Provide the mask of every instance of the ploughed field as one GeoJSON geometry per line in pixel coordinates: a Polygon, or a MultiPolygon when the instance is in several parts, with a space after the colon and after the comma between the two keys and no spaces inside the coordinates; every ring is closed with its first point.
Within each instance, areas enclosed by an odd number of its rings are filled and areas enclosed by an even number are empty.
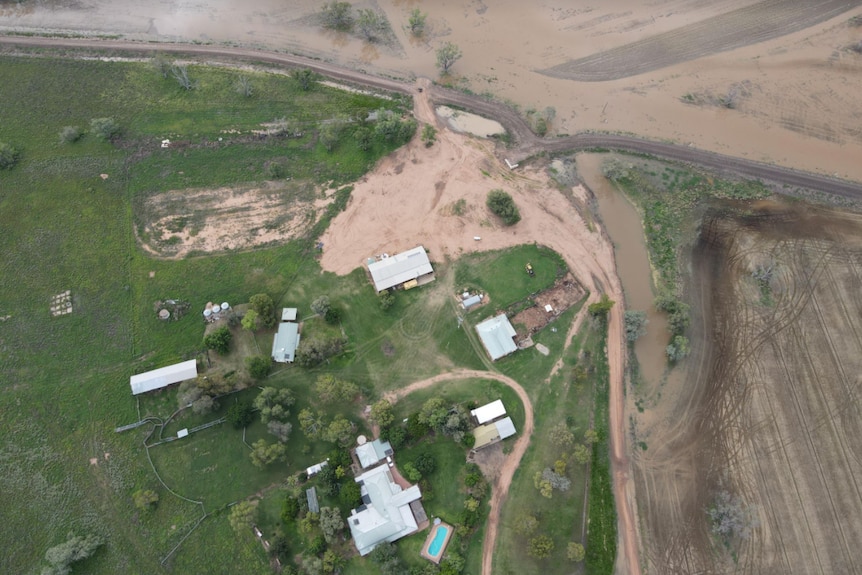
{"type": "Polygon", "coordinates": [[[693,279],[690,291],[694,318],[692,357],[670,378],[656,407],[637,419],[636,435],[649,447],[635,457],[635,474],[649,571],[659,573],[862,573],[862,443],[862,405],[859,398],[862,368],[862,217],[815,208],[762,203],[752,207],[708,210],[692,254],[693,279]],[[734,501],[725,533],[708,515],[723,491],[734,501]]]}

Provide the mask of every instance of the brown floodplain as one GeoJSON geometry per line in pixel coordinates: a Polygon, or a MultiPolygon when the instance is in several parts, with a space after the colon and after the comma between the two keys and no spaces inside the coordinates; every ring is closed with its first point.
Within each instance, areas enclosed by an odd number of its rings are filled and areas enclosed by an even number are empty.
{"type": "Polygon", "coordinates": [[[649,573],[856,573],[862,571],[858,542],[862,540],[862,447],[859,391],[862,380],[862,216],[806,206],[763,202],[754,206],[724,205],[708,210],[691,256],[692,355],[671,375],[655,405],[638,416],[632,429],[646,448],[635,455],[634,474],[649,573]],[[712,531],[707,512],[721,490],[733,495],[747,514],[748,537],[718,538],[712,531]]]}

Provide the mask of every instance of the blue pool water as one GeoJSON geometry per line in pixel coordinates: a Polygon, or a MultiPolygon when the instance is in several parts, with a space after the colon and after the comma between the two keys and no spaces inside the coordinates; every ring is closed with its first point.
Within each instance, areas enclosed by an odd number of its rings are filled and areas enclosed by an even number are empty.
{"type": "Polygon", "coordinates": [[[428,548],[428,554],[431,556],[436,558],[440,553],[444,542],[448,534],[448,527],[442,525],[438,525],[434,538],[428,548]]]}

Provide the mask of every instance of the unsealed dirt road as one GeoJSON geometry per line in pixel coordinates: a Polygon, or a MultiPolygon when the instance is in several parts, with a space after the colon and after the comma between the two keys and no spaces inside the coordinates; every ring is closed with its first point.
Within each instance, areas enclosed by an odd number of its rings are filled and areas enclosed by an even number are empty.
{"type": "MultiPolygon", "coordinates": [[[[515,139],[516,148],[499,152],[518,162],[541,152],[572,152],[597,148],[607,148],[654,155],[670,159],[705,166],[728,174],[735,173],[746,177],[761,179],[798,188],[810,189],[847,198],[862,199],[862,183],[849,181],[698,149],[690,146],[654,141],[631,136],[599,133],[583,133],[565,137],[544,139],[537,137],[517,111],[505,104],[428,83],[430,99],[435,103],[460,106],[500,122],[515,139]]],[[[415,83],[373,76],[341,66],[290,54],[243,48],[161,43],[144,44],[132,41],[0,36],[0,45],[85,49],[149,54],[160,52],[191,55],[209,59],[228,59],[263,62],[294,67],[306,67],[329,77],[378,89],[408,94],[415,94],[415,83]]]]}
{"type": "Polygon", "coordinates": [[[418,390],[427,388],[448,381],[472,378],[492,379],[502,383],[516,392],[525,409],[525,424],[511,451],[507,456],[492,490],[492,496],[489,504],[490,508],[483,546],[482,575],[493,575],[492,565],[501,508],[506,498],[514,473],[529,445],[534,427],[534,418],[533,407],[527,394],[521,385],[511,378],[495,372],[472,370],[458,370],[416,382],[398,390],[385,394],[384,398],[395,404],[399,399],[418,390]]]}

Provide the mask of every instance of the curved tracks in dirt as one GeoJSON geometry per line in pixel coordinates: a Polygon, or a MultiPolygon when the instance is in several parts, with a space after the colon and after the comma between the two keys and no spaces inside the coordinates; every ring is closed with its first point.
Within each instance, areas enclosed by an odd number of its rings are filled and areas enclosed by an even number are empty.
{"type": "Polygon", "coordinates": [[[516,392],[524,406],[525,412],[524,426],[511,452],[502,466],[499,477],[492,491],[489,514],[483,544],[482,575],[492,575],[492,564],[501,508],[516,470],[530,442],[534,426],[534,416],[532,404],[524,388],[513,379],[495,372],[475,370],[457,370],[416,382],[406,387],[387,393],[384,397],[392,403],[415,391],[448,381],[470,378],[492,379],[501,382],[516,392]]]}
{"type": "MultiPolygon", "coordinates": [[[[504,152],[511,159],[519,161],[541,152],[563,153],[596,148],[607,148],[654,155],[678,161],[702,165],[724,173],[733,173],[752,178],[762,179],[795,188],[804,188],[853,199],[862,199],[862,184],[719,154],[682,145],[648,140],[629,136],[598,133],[584,133],[548,140],[538,138],[515,110],[504,104],[437,86],[421,81],[433,103],[457,105],[498,121],[506,128],[517,146],[504,152]]],[[[236,47],[159,43],[147,43],[111,40],[0,36],[0,44],[36,48],[129,52],[146,55],[157,51],[213,59],[229,59],[294,67],[306,67],[331,78],[378,89],[412,95],[418,86],[414,82],[377,77],[329,63],[290,54],[236,47]]],[[[622,371],[624,361],[621,311],[613,308],[608,337],[608,359],[611,369],[610,395],[611,409],[611,460],[620,526],[621,555],[617,566],[635,575],[640,574],[637,534],[630,494],[627,490],[629,467],[625,452],[625,424],[622,415],[624,401],[622,371]]],[[[483,575],[490,575],[499,508],[515,468],[527,446],[532,428],[532,409],[526,395],[516,382],[492,372],[460,371],[419,382],[398,393],[405,393],[417,389],[420,384],[428,385],[449,379],[464,377],[488,377],[502,381],[517,391],[527,407],[529,429],[524,430],[515,447],[515,456],[508,459],[509,473],[501,478],[492,500],[491,515],[483,549],[483,575]]]]}

